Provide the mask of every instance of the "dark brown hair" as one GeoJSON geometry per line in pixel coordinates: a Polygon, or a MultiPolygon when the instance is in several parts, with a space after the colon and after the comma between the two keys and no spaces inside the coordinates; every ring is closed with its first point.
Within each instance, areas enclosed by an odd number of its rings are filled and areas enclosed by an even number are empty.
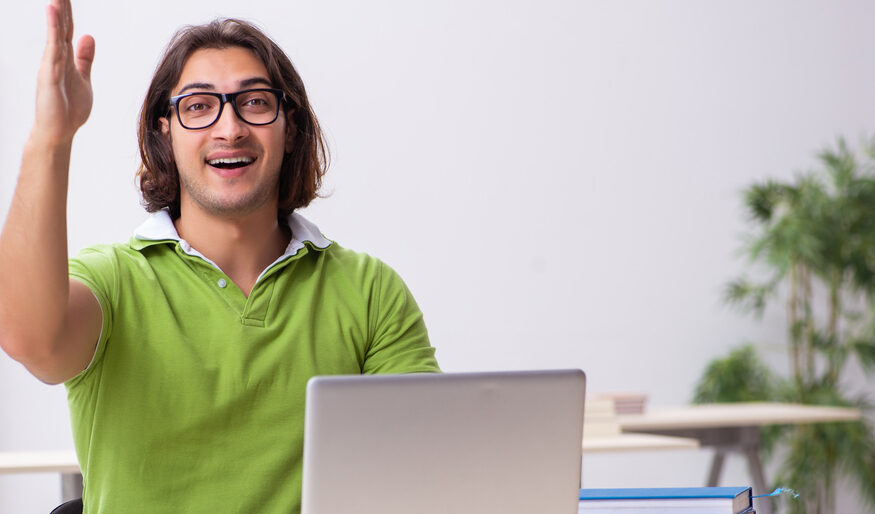
{"type": "Polygon", "coordinates": [[[270,38],[252,24],[236,19],[218,19],[204,25],[187,26],[178,31],[170,41],[152,79],[140,113],[138,136],[141,164],[137,174],[145,208],[151,213],[167,207],[175,220],[180,214],[179,176],[169,139],[162,134],[160,119],[168,115],[171,90],[177,83],[187,60],[196,50],[241,47],[253,51],[266,67],[272,86],[283,90],[286,97],[283,104],[292,131],[293,143],[292,151],[284,155],[279,181],[278,216],[285,217],[297,208],[307,206],[317,195],[324,174],[328,166],[328,151],[318,122],[309,104],[303,83],[288,57],[270,38]]]}

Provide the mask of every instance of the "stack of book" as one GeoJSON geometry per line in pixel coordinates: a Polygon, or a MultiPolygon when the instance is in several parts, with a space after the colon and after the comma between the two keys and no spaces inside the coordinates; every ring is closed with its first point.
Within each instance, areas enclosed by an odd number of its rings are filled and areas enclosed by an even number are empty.
{"type": "Polygon", "coordinates": [[[653,513],[666,514],[755,514],[752,499],[751,487],[696,487],[692,488],[658,488],[580,489],[579,514],[649,514],[653,513]]]}
{"type": "Polygon", "coordinates": [[[614,402],[609,399],[595,398],[585,400],[583,432],[583,436],[585,440],[596,438],[617,436],[621,431],[616,415],[614,402]]]}
{"type": "Polygon", "coordinates": [[[648,398],[646,394],[634,393],[618,393],[604,393],[597,396],[597,399],[611,400],[613,402],[616,414],[640,414],[644,412],[648,398]]]}

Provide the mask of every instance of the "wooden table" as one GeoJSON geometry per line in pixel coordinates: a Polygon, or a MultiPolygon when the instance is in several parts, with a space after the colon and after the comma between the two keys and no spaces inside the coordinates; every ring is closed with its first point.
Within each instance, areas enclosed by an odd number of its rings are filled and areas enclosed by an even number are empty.
{"type": "MultiPolygon", "coordinates": [[[[583,453],[691,449],[701,446],[713,446],[716,450],[706,485],[718,485],[726,453],[731,451],[740,452],[747,457],[757,494],[768,492],[759,457],[759,426],[771,425],[851,421],[860,419],[861,413],[856,409],[773,403],[740,403],[703,405],[662,409],[654,408],[643,414],[615,416],[622,433],[595,437],[584,437],[582,444],[583,453]]],[[[82,480],[75,451],[62,452],[24,452],[0,453],[0,473],[58,472],[62,478],[62,501],[81,497],[82,480]]],[[[768,502],[764,502],[759,511],[765,514],[770,512],[768,502]]]]}
{"type": "MultiPolygon", "coordinates": [[[[0,452],[0,474],[33,473],[53,472],[61,474],[61,502],[81,497],[82,493],[82,477],[75,451],[65,452],[0,452]]],[[[695,439],[645,434],[618,434],[607,436],[585,438],[582,444],[582,452],[589,453],[627,451],[686,449],[694,449],[699,447],[699,442],[695,439]]]]}
{"type": "Polygon", "coordinates": [[[33,473],[40,473],[53,472],[61,474],[61,502],[82,497],[82,477],[75,451],[56,451],[54,452],[0,452],[0,474],[33,473]]]}
{"type": "Polygon", "coordinates": [[[694,438],[679,437],[649,434],[622,433],[617,435],[594,437],[584,437],[582,447],[583,453],[603,453],[623,451],[677,450],[682,449],[697,449],[700,445],[698,440],[694,438]]]}
{"type": "MultiPolygon", "coordinates": [[[[707,481],[708,486],[718,485],[725,458],[727,452],[737,452],[746,455],[756,494],[768,493],[759,453],[759,428],[768,425],[778,425],[852,421],[861,419],[861,413],[858,409],[837,407],[774,403],[732,403],[728,404],[709,404],[663,409],[654,408],[643,414],[627,415],[618,415],[617,419],[623,433],[640,433],[697,439],[702,446],[711,446],[716,449],[707,481]]],[[[771,514],[771,502],[763,502],[757,509],[763,514],[771,514]]]]}

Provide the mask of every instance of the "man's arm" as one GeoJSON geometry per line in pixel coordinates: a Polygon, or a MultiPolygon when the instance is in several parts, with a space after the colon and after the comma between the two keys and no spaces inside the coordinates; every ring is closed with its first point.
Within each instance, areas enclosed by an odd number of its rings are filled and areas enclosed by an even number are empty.
{"type": "Polygon", "coordinates": [[[90,363],[101,329],[102,315],[98,302],[86,286],[68,277],[66,210],[70,154],[74,134],[89,116],[92,104],[90,72],[95,50],[94,40],[89,36],[80,37],[75,54],[72,45],[73,21],[69,0],[52,0],[47,8],[47,40],[39,71],[35,121],[24,150],[19,178],[8,215],[0,237],[0,347],[43,382],[60,383],[76,375],[90,363]]]}
{"type": "Polygon", "coordinates": [[[371,298],[373,303],[369,307],[369,314],[372,318],[368,325],[374,327],[362,368],[363,374],[441,372],[435,357],[435,348],[431,346],[422,313],[409,290],[399,275],[382,261],[377,261],[380,271],[375,290],[371,298]]]}

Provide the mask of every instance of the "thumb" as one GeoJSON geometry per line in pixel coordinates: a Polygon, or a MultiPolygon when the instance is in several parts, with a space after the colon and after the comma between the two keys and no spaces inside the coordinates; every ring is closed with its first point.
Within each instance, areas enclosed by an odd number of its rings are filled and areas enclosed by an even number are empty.
{"type": "Polygon", "coordinates": [[[90,75],[95,53],[95,41],[93,37],[89,35],[83,35],[78,42],[76,52],[76,68],[86,80],[90,80],[90,75]]]}

